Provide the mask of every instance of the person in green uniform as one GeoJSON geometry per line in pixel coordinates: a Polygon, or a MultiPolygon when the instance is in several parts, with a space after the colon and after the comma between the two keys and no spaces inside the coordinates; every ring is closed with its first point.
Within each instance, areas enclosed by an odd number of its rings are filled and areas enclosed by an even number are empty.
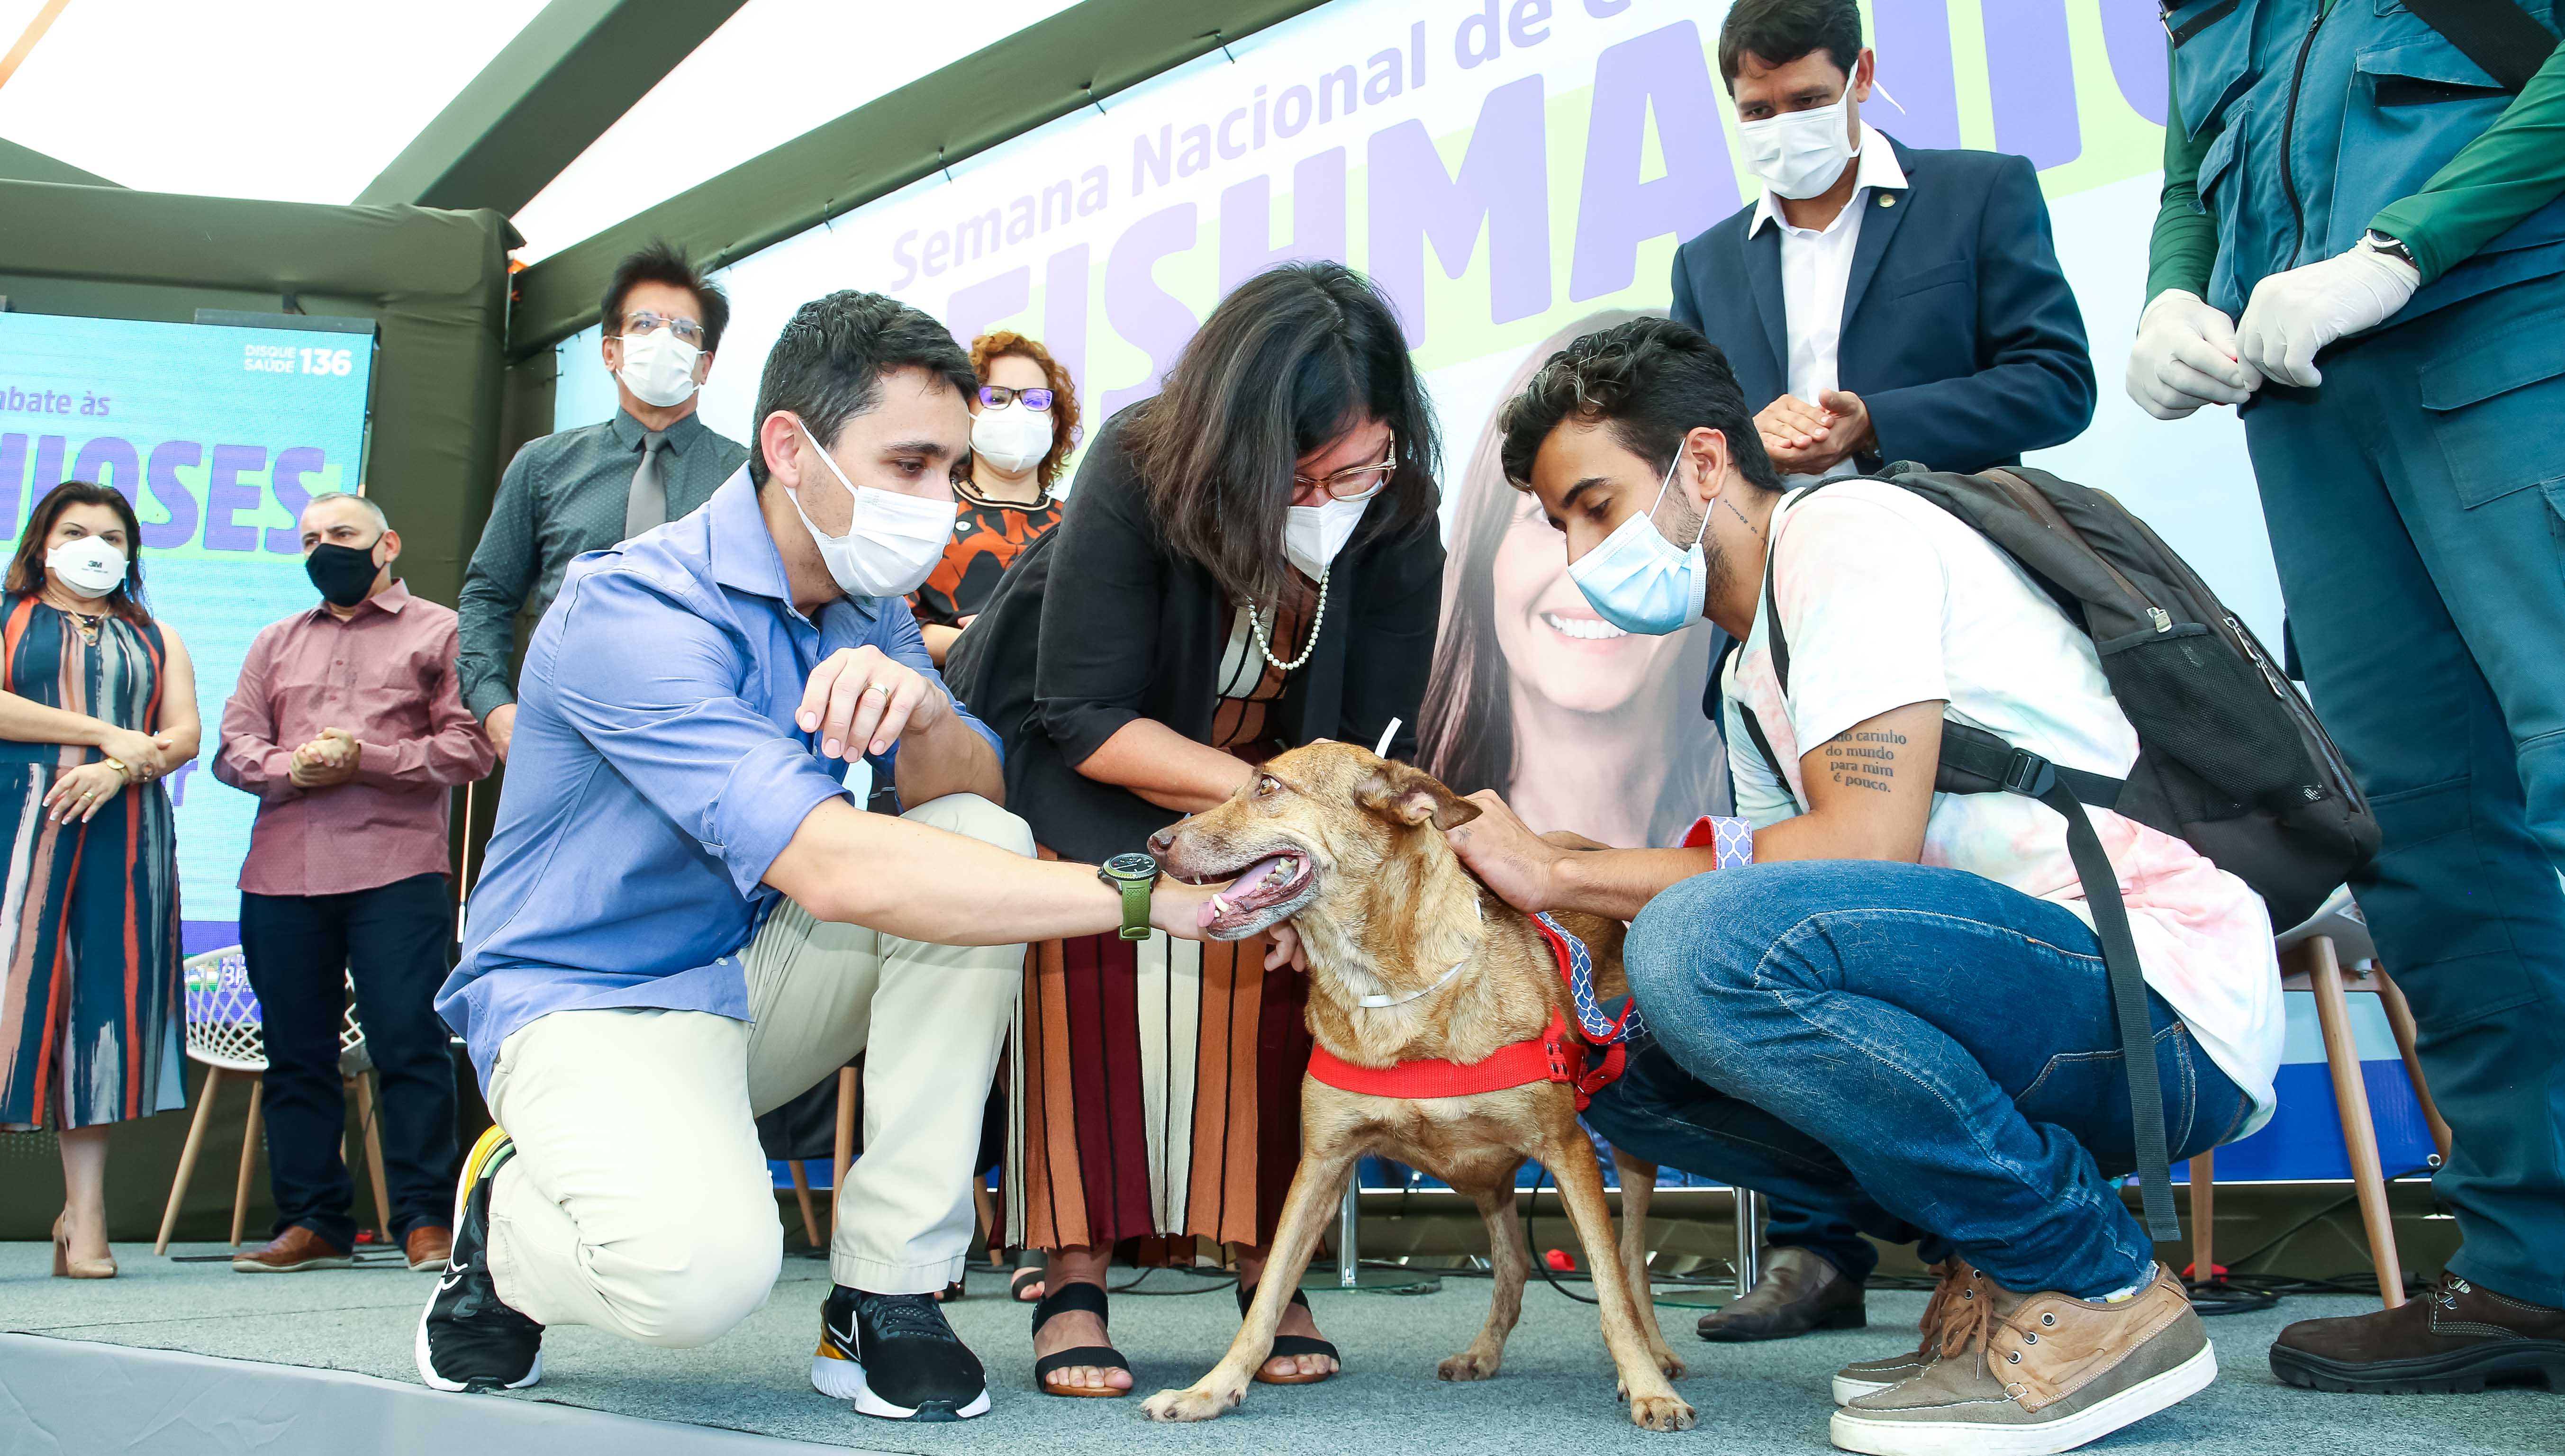
{"type": "Polygon", "coordinates": [[[2328,1390],[2467,1390],[2514,1375],[2565,1383],[2565,62],[2555,1],[2185,0],[2164,14],[2173,49],[2163,201],[2127,386],[2139,404],[2166,420],[2217,403],[2239,408],[2306,683],[2381,821],[2384,850],[2351,886],[2417,1016],[2423,1067],[2456,1143],[2434,1182],[2464,1238],[2435,1291],[2396,1310],[2288,1326],[2269,1354],[2283,1381],[2328,1390]]]}

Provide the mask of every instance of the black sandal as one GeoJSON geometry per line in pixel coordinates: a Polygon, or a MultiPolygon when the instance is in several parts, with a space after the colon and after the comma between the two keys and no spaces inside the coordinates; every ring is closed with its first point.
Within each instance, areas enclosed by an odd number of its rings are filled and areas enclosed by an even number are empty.
{"type": "Polygon", "coordinates": [[[1028,1286],[1045,1282],[1047,1275],[1047,1268],[1041,1264],[1016,1269],[1010,1279],[1010,1294],[1013,1301],[1020,1304],[1038,1304],[1040,1297],[1027,1295],[1028,1286]]]}
{"type": "MultiPolygon", "coordinates": [[[[1301,1385],[1321,1382],[1329,1378],[1334,1371],[1278,1377],[1266,1374],[1265,1364],[1276,1358],[1312,1354],[1323,1355],[1336,1361],[1340,1370],[1342,1366],[1341,1354],[1332,1343],[1322,1338],[1277,1334],[1265,1360],[1260,1360],[1253,1378],[1260,1383],[1276,1385],[1301,1385]]],[[[1241,1286],[1237,1290],[1238,1303],[1242,1320],[1247,1315],[1254,1299],[1254,1287],[1241,1286]]],[[[1307,1309],[1309,1305],[1302,1292],[1295,1288],[1289,1303],[1307,1309]]]]}
{"type": "MultiPolygon", "coordinates": [[[[1053,1385],[1047,1377],[1054,1371],[1072,1366],[1130,1370],[1126,1358],[1110,1344],[1070,1347],[1037,1359],[1035,1372],[1039,1388],[1048,1395],[1088,1398],[1117,1397],[1131,1393],[1128,1388],[1053,1385]]],[[[1090,1313],[1109,1325],[1108,1301],[1104,1289],[1092,1283],[1071,1282],[1051,1291],[1036,1306],[1032,1327],[1036,1335],[1052,1316],[1072,1311],[1090,1313]]]]}

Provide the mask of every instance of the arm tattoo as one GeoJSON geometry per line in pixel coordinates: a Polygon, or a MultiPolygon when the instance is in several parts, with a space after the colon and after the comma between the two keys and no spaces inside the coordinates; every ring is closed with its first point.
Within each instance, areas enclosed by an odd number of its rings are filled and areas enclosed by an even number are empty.
{"type": "Polygon", "coordinates": [[[1822,747],[1827,775],[1835,785],[1888,793],[1896,774],[1898,751],[1908,741],[1904,735],[1892,732],[1846,730],[1822,747]]]}

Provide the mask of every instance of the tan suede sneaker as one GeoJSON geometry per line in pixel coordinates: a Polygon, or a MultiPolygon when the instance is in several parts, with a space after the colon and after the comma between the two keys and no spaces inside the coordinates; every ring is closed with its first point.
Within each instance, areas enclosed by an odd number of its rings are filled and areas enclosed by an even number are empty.
{"type": "Polygon", "coordinates": [[[1921,1336],[1915,1349],[1909,1353],[1850,1363],[1833,1376],[1832,1389],[1834,1403],[1841,1405],[1919,1375],[1941,1354],[1945,1336],[1962,1318],[1965,1311],[1983,1301],[1994,1287],[1980,1271],[1956,1255],[1931,1268],[1940,1278],[1918,1325],[1921,1336]]]}
{"type": "Polygon", "coordinates": [[[1946,1355],[1920,1374],[1886,1390],[1861,1397],[1834,1412],[1829,1435],[1837,1448],[1879,1456],[2036,1456],[2070,1450],[2177,1403],[2213,1382],[2216,1369],[2214,1349],[2178,1279],[2159,1265],[2151,1282],[2136,1295],[2114,1302],[2086,1301],[2053,1291],[2018,1296],[1988,1283],[1987,1297],[1968,1305],[1945,1340],[1946,1355]]]}

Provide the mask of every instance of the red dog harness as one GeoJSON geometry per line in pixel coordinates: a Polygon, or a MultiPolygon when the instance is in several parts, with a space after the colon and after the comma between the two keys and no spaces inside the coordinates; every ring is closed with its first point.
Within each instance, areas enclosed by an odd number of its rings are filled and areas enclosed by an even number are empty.
{"type": "Polygon", "coordinates": [[[1544,1082],[1570,1084],[1575,1090],[1576,1110],[1584,1111],[1592,1093],[1619,1078],[1625,1065],[1627,1038],[1644,1029],[1633,997],[1618,1018],[1604,1019],[1593,993],[1590,956],[1583,944],[1544,913],[1532,919],[1548,944],[1577,1011],[1583,1041],[1570,1037],[1565,1017],[1555,1010],[1542,1036],[1508,1045],[1480,1062],[1463,1064],[1440,1059],[1405,1061],[1377,1069],[1353,1066],[1318,1046],[1312,1048],[1308,1074],[1324,1085],[1356,1093],[1410,1099],[1469,1095],[1544,1082]],[[1600,1065],[1590,1072],[1585,1069],[1585,1044],[1589,1042],[1604,1049],[1600,1065]]]}

